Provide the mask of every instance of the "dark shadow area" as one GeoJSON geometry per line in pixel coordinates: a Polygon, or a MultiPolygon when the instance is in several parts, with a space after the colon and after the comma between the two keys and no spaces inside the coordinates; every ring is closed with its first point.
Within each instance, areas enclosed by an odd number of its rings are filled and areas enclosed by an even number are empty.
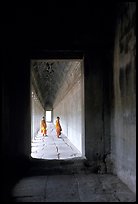
{"type": "Polygon", "coordinates": [[[93,170],[89,169],[88,162],[86,159],[82,158],[77,158],[65,160],[50,160],[36,159],[32,158],[29,160],[22,159],[18,160],[18,159],[11,162],[11,160],[7,161],[4,165],[4,161],[3,164],[3,172],[1,181],[2,185],[1,184],[0,201],[3,202],[13,202],[16,200],[13,196],[13,191],[16,185],[23,179],[25,179],[33,177],[37,177],[53,175],[73,175],[76,173],[89,173],[93,170]]]}
{"type": "Polygon", "coordinates": [[[17,182],[24,177],[26,177],[30,168],[30,162],[27,160],[23,158],[22,160],[21,158],[19,159],[11,160],[11,159],[4,161],[6,160],[3,160],[3,164],[1,170],[1,184],[0,197],[0,201],[3,202],[11,202],[12,200],[12,191],[17,182]]]}

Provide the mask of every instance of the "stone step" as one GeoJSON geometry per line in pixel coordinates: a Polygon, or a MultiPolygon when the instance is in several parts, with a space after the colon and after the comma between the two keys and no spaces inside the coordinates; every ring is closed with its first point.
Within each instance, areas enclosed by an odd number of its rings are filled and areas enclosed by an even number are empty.
{"type": "Polygon", "coordinates": [[[75,159],[57,160],[51,160],[33,159],[31,162],[31,169],[29,173],[34,175],[38,173],[42,175],[51,174],[67,174],[87,172],[95,173],[96,171],[96,167],[94,163],[90,165],[90,164],[86,159],[82,158],[73,158],[75,159]]]}

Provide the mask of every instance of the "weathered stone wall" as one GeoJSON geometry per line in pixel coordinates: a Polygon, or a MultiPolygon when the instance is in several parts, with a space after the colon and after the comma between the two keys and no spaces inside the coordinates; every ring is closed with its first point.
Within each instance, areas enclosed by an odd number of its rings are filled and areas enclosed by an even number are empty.
{"type": "Polygon", "coordinates": [[[2,144],[1,142],[2,147],[1,149],[3,157],[8,159],[17,158],[28,157],[30,154],[30,145],[31,137],[29,136],[31,132],[31,128],[30,124],[31,120],[30,109],[30,91],[29,60],[25,56],[18,53],[14,50],[12,53],[9,49],[3,56],[5,61],[2,68],[2,84],[3,89],[2,102],[3,109],[2,132],[2,144]],[[13,56],[17,56],[16,60],[13,56]]]}
{"type": "MultiPolygon", "coordinates": [[[[95,49],[95,51],[91,53],[86,53],[84,60],[84,73],[85,95],[85,111],[84,109],[85,115],[85,147],[86,157],[92,164],[94,168],[95,165],[95,171],[103,173],[112,171],[109,169],[107,169],[107,164],[105,160],[108,157],[110,157],[110,120],[110,109],[109,86],[109,77],[110,75],[109,70],[111,69],[110,64],[111,58],[109,61],[106,56],[107,51],[103,49],[95,49]]],[[[111,57],[111,53],[108,53],[108,56],[111,57]]]]}
{"type": "MultiPolygon", "coordinates": [[[[4,82],[10,79],[9,78],[8,73],[6,69],[3,69],[2,72],[1,77],[2,75],[1,79],[2,85],[5,83],[5,88],[3,85],[2,88],[2,110],[1,131],[2,134],[0,138],[0,149],[1,155],[4,159],[5,155],[6,157],[8,153],[9,152],[5,151],[5,148],[10,149],[9,139],[10,135],[10,116],[11,118],[10,109],[10,99],[9,88],[9,84],[4,82]]],[[[8,60],[4,62],[5,66],[6,68],[9,65],[8,60]]]]}
{"type": "Polygon", "coordinates": [[[81,99],[82,101],[81,94],[81,81],[79,80],[75,85],[69,92],[66,96],[58,105],[54,110],[54,123],[58,115],[61,119],[61,124],[63,131],[62,131],[68,138],[77,149],[81,152],[82,152],[82,128],[81,107],[81,99]]]}
{"type": "Polygon", "coordinates": [[[133,1],[133,3],[124,3],[120,10],[120,15],[118,19],[117,25],[115,42],[114,59],[114,94],[112,114],[112,125],[111,129],[112,133],[112,141],[111,146],[112,154],[112,158],[114,165],[114,171],[135,193],[136,189],[136,27],[135,23],[136,19],[136,5],[133,1]]]}
{"type": "Polygon", "coordinates": [[[63,131],[62,131],[69,139],[77,149],[81,152],[82,152],[82,104],[82,83],[81,72],[82,66],[80,62],[77,66],[77,68],[73,67],[75,69],[70,69],[70,71],[63,85],[59,91],[59,95],[56,101],[56,106],[55,106],[53,111],[54,115],[54,123],[58,115],[61,119],[61,123],[63,131]],[[62,98],[61,102],[58,100],[62,98]],[[57,101],[59,102],[57,105],[57,101]]]}
{"type": "Polygon", "coordinates": [[[42,118],[45,114],[45,112],[37,96],[33,86],[32,87],[32,93],[31,108],[31,139],[33,140],[40,129],[40,122],[42,119],[42,118]]]}

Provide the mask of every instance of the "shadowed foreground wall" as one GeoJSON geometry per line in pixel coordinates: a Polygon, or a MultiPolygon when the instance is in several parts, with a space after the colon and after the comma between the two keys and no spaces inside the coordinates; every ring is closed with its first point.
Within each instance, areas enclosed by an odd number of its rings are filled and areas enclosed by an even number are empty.
{"type": "Polygon", "coordinates": [[[129,186],[131,190],[136,191],[136,34],[135,29],[136,29],[135,25],[136,9],[135,3],[126,3],[124,7],[121,8],[120,17],[118,19],[118,23],[116,33],[115,43],[114,60],[114,108],[112,111],[112,129],[111,127],[112,135],[112,149],[111,147],[112,154],[112,158],[114,165],[114,172],[129,186]]]}

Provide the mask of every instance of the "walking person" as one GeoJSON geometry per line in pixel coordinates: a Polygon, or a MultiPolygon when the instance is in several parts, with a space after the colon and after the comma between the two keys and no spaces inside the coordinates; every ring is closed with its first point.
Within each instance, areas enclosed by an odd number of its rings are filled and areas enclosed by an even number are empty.
{"type": "Polygon", "coordinates": [[[56,120],[56,126],[55,124],[57,136],[59,139],[59,135],[61,135],[62,128],[61,127],[60,122],[60,118],[58,116],[56,120]]]}
{"type": "Polygon", "coordinates": [[[43,136],[47,136],[47,126],[46,121],[44,115],[40,123],[41,134],[42,133],[43,134],[43,136]]]}

